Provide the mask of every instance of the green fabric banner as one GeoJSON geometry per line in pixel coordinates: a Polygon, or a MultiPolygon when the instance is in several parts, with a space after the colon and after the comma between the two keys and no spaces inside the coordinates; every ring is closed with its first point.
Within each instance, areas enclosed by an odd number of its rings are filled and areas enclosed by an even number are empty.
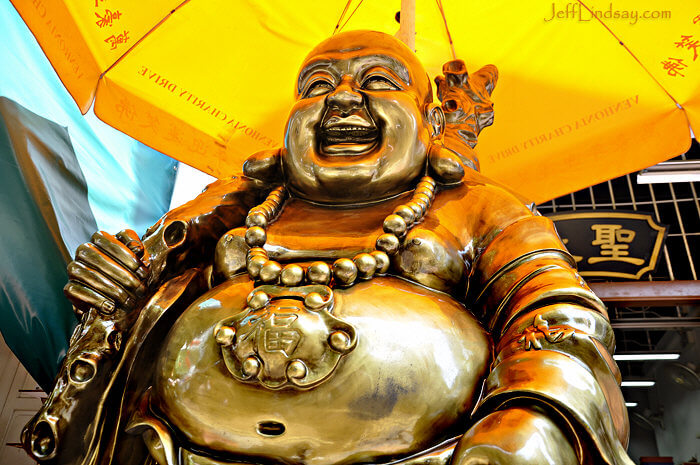
{"type": "Polygon", "coordinates": [[[66,350],[69,337],[77,322],[70,304],[63,295],[62,289],[67,281],[66,265],[74,251],[67,251],[64,243],[79,243],[87,240],[97,227],[87,199],[86,183],[66,129],[27,110],[9,99],[0,97],[0,329],[6,342],[45,391],[50,388],[66,350]]]}

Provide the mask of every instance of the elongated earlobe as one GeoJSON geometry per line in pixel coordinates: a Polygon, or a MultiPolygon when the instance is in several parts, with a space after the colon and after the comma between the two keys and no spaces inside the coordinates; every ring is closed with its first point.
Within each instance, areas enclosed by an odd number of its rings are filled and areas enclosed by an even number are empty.
{"type": "Polygon", "coordinates": [[[444,133],[445,127],[445,116],[443,111],[440,105],[433,103],[429,103],[425,105],[424,110],[426,119],[430,125],[431,129],[431,139],[435,139],[440,137],[444,133]]]}
{"type": "Polygon", "coordinates": [[[428,156],[428,164],[429,172],[440,184],[452,184],[459,183],[463,178],[465,174],[465,168],[457,155],[453,152],[445,148],[438,144],[433,144],[430,148],[428,156]]]}
{"type": "Polygon", "coordinates": [[[243,165],[243,172],[245,176],[263,181],[267,183],[276,183],[281,182],[283,178],[282,174],[280,158],[280,149],[274,149],[255,153],[246,160],[243,165]]]}

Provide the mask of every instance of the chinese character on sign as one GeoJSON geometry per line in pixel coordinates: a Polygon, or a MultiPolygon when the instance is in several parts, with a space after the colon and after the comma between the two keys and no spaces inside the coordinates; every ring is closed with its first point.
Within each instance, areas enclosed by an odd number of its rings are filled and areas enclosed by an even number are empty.
{"type": "Polygon", "coordinates": [[[106,42],[111,45],[111,49],[116,49],[118,44],[122,44],[127,42],[129,38],[128,35],[128,31],[124,30],[122,34],[112,35],[104,40],[106,42]]]}
{"type": "Polygon", "coordinates": [[[98,7],[98,5],[100,2],[104,2],[106,0],[95,0],[95,7],[98,7]]]}
{"type": "Polygon", "coordinates": [[[662,61],[663,66],[664,68],[670,76],[675,76],[679,75],[684,78],[684,74],[679,71],[687,67],[687,66],[682,59],[674,58],[669,57],[667,61],[662,61]]]}
{"type": "Polygon", "coordinates": [[[695,24],[700,23],[700,14],[696,16],[693,19],[693,24],[695,24]]]}
{"type": "Polygon", "coordinates": [[[102,16],[95,11],[95,15],[98,19],[95,24],[100,28],[107,26],[112,26],[114,21],[119,19],[121,15],[121,11],[117,10],[113,12],[107,8],[102,16]]]}
{"type": "Polygon", "coordinates": [[[693,35],[681,35],[681,39],[679,42],[675,42],[676,48],[685,48],[694,52],[693,61],[695,61],[698,57],[698,48],[700,45],[700,40],[697,39],[693,40],[693,35]]]}
{"type": "Polygon", "coordinates": [[[600,256],[588,258],[588,263],[593,264],[605,261],[619,261],[639,265],[645,263],[644,259],[628,257],[629,253],[629,244],[633,241],[636,234],[635,231],[624,229],[618,224],[595,224],[590,227],[595,233],[595,238],[591,243],[591,245],[600,247],[600,256]]]}

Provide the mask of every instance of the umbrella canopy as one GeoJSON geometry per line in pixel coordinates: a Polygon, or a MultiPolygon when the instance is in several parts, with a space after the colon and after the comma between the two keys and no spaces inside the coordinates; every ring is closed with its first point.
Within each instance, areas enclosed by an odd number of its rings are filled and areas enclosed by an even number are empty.
{"type": "MultiPolygon", "coordinates": [[[[496,106],[495,125],[483,132],[477,149],[483,173],[538,202],[665,160],[688,150],[691,127],[700,128],[700,8],[685,0],[658,3],[650,0],[620,0],[598,9],[585,2],[443,1],[442,5],[457,55],[473,71],[490,62],[500,69],[500,79],[492,96],[496,106]]],[[[336,30],[369,29],[395,34],[400,0],[303,1],[181,0],[138,1],[130,0],[11,0],[34,34],[81,110],[86,113],[93,103],[98,118],[154,148],[220,178],[240,170],[241,162],[255,151],[280,146],[298,67],[311,48],[336,30]]],[[[452,58],[439,1],[417,0],[415,49],[432,77],[440,73],[441,65],[452,58]]]]}

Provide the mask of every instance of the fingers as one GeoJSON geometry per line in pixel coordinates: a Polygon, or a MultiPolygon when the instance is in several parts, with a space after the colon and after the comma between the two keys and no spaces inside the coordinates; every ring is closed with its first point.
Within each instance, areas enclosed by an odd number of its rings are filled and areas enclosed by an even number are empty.
{"type": "Polygon", "coordinates": [[[69,300],[74,304],[74,306],[86,312],[91,307],[97,308],[100,313],[106,314],[110,314],[114,312],[116,307],[114,302],[86,286],[74,281],[70,281],[64,288],[64,293],[69,300]]]}
{"type": "Polygon", "coordinates": [[[69,282],[64,288],[64,293],[77,309],[86,311],[93,307],[103,314],[111,314],[118,307],[128,310],[134,306],[138,299],[144,295],[146,286],[145,281],[150,271],[141,258],[144,252],[144,246],[134,231],[125,229],[115,237],[103,231],[93,234],[91,243],[82,244],[76,251],[75,260],[68,265],[69,282]]]}
{"type": "Polygon", "coordinates": [[[83,284],[123,307],[128,307],[134,299],[134,296],[116,283],[97,271],[88,267],[81,262],[73,261],[69,265],[67,270],[70,280],[83,284]]]}
{"type": "Polygon", "coordinates": [[[86,243],[78,247],[75,259],[94,269],[98,270],[105,275],[128,290],[135,291],[141,286],[141,281],[138,277],[108,255],[100,250],[93,243],[86,243]]]}
{"type": "MultiPolygon", "coordinates": [[[[139,257],[133,250],[129,248],[128,244],[121,239],[119,240],[110,234],[100,231],[92,235],[92,241],[97,247],[103,251],[113,259],[124,266],[135,274],[142,280],[147,276],[147,270],[144,266],[139,257]]],[[[134,248],[138,250],[137,245],[140,246],[140,252],[143,253],[143,246],[138,238],[134,239],[128,236],[123,236],[131,243],[134,248]]]]}
{"type": "Polygon", "coordinates": [[[128,248],[138,257],[142,257],[144,252],[144,248],[143,244],[138,236],[135,231],[128,229],[119,232],[116,236],[119,241],[124,244],[128,248]]]}

